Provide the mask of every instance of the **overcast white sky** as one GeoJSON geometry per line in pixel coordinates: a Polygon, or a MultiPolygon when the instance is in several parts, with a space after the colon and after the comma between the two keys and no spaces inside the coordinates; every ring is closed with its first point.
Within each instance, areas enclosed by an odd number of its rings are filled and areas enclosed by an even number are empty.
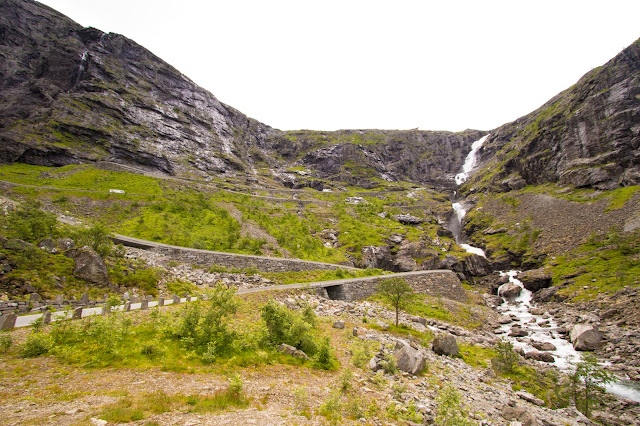
{"type": "Polygon", "coordinates": [[[534,110],[557,93],[575,83],[586,71],[603,64],[640,37],[640,0],[538,0],[472,1],[282,0],[202,0],[40,0],[83,25],[123,34],[144,46],[215,95],[221,101],[266,124],[283,130],[302,129],[329,130],[356,128],[446,130],[458,131],[468,128],[489,130],[534,110]]]}

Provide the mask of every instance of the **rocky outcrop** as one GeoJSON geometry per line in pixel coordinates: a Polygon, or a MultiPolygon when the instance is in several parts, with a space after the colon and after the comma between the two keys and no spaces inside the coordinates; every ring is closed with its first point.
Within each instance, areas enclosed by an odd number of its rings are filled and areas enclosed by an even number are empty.
{"type": "Polygon", "coordinates": [[[640,39],[604,65],[587,73],[572,87],[554,97],[537,110],[513,122],[500,127],[492,132],[480,151],[481,161],[484,167],[471,181],[485,178],[483,185],[493,190],[508,191],[528,185],[554,182],[575,187],[588,187],[602,189],[611,189],[640,183],[640,91],[640,39]]]}

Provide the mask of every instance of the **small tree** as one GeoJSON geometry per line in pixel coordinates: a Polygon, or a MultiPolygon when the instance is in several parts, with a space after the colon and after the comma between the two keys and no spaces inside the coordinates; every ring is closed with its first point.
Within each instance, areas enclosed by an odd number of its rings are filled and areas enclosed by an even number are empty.
{"type": "Polygon", "coordinates": [[[380,295],[394,307],[396,315],[395,316],[395,325],[398,326],[399,320],[399,311],[405,308],[415,296],[413,288],[407,284],[405,280],[401,278],[392,278],[384,280],[378,285],[377,290],[380,295]]]}
{"type": "Polygon", "coordinates": [[[507,341],[501,340],[496,344],[496,357],[492,359],[492,364],[495,370],[499,372],[506,373],[508,374],[513,372],[518,362],[518,354],[514,350],[512,343],[507,341]]]}
{"type": "Polygon", "coordinates": [[[585,353],[581,362],[576,365],[576,369],[571,377],[574,388],[574,400],[576,407],[582,411],[588,417],[590,417],[592,403],[597,401],[596,396],[597,393],[603,393],[606,385],[614,381],[613,375],[606,371],[599,365],[596,357],[591,353],[585,353]],[[581,407],[577,399],[581,395],[583,399],[583,404],[581,407]],[[581,383],[582,387],[581,392],[579,387],[581,383]]]}

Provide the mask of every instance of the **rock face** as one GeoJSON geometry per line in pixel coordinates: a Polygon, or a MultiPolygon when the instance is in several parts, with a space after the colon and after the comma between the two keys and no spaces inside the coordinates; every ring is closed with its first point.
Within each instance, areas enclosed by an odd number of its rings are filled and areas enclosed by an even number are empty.
{"type": "MultiPolygon", "coordinates": [[[[640,184],[640,101],[640,39],[604,65],[594,69],[582,77],[575,85],[554,97],[537,110],[513,122],[494,130],[480,151],[481,161],[492,176],[488,185],[492,190],[507,191],[521,187],[524,183],[531,185],[554,182],[564,185],[607,189],[640,184]]],[[[480,179],[484,173],[478,172],[475,178],[480,179]]]]}
{"type": "Polygon", "coordinates": [[[594,326],[585,324],[576,324],[573,328],[570,334],[570,338],[575,350],[582,351],[591,351],[597,349],[600,345],[602,341],[602,335],[594,326]]]}
{"type": "Polygon", "coordinates": [[[185,169],[207,173],[233,173],[252,165],[254,156],[262,156],[256,149],[258,142],[275,131],[271,128],[247,117],[221,102],[143,47],[120,35],[82,27],[56,11],[32,1],[8,0],[0,3],[0,56],[11,59],[0,62],[0,162],[22,162],[54,166],[92,161],[109,161],[134,165],[140,168],[171,174],[180,173],[185,169]]]}
{"type": "Polygon", "coordinates": [[[94,250],[87,246],[84,247],[67,251],[66,255],[75,261],[74,274],[77,278],[83,279],[100,285],[106,285],[110,284],[107,267],[103,260],[94,250]]]}
{"type": "Polygon", "coordinates": [[[439,355],[444,355],[453,357],[457,355],[459,350],[456,340],[452,335],[440,335],[435,337],[432,343],[432,348],[435,353],[439,355]]]}
{"type": "Polygon", "coordinates": [[[550,270],[542,269],[534,269],[523,272],[518,274],[518,278],[522,283],[525,288],[533,292],[535,292],[541,289],[551,286],[552,282],[552,275],[550,270]]]}

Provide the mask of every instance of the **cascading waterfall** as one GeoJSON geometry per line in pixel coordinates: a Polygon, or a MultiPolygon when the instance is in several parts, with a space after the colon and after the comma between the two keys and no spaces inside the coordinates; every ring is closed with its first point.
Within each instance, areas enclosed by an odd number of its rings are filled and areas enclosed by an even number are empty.
{"type": "MultiPolygon", "coordinates": [[[[546,312],[541,315],[531,314],[533,293],[526,289],[516,277],[519,271],[513,270],[499,273],[509,277],[509,282],[521,288],[520,295],[512,299],[502,298],[503,302],[496,310],[515,319],[510,323],[502,325],[496,332],[505,335],[505,340],[510,341],[514,346],[527,352],[536,349],[531,345],[535,342],[543,344],[548,343],[553,345],[554,349],[549,351],[554,357],[553,365],[564,371],[571,371],[574,363],[580,361],[580,354],[574,349],[573,345],[560,336],[559,328],[553,317],[546,312]],[[526,331],[526,338],[509,336],[513,326],[517,326],[526,331]]],[[[452,206],[455,214],[449,224],[449,228],[454,235],[457,244],[469,253],[486,257],[485,252],[480,248],[467,244],[462,229],[462,221],[467,212],[464,206],[464,200],[459,199],[456,190],[452,206]]],[[[477,162],[477,153],[489,135],[486,135],[473,143],[471,149],[465,160],[462,171],[455,176],[455,182],[458,187],[467,181],[477,162]]],[[[631,400],[640,401],[640,389],[635,388],[631,382],[624,380],[607,386],[607,391],[618,396],[631,400]]],[[[498,294],[502,294],[500,290],[505,284],[498,289],[498,294]]]]}

